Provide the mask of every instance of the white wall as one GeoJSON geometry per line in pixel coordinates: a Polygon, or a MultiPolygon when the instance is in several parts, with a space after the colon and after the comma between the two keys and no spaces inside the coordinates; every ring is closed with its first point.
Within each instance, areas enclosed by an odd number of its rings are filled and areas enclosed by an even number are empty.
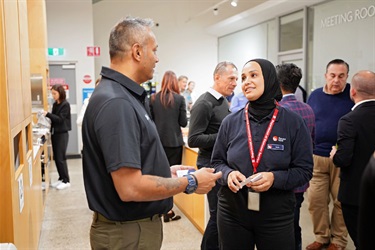
{"type": "Polygon", "coordinates": [[[269,60],[274,63],[277,63],[277,55],[274,50],[268,51],[271,49],[276,47],[275,40],[276,32],[275,27],[276,23],[275,19],[270,21],[266,22],[226,36],[219,38],[219,52],[218,50],[219,61],[224,61],[224,60],[233,62],[237,66],[239,73],[239,79],[238,84],[235,90],[235,93],[241,92],[241,82],[240,77],[242,69],[245,63],[251,59],[260,58],[264,58],[269,60]]]}
{"type": "Polygon", "coordinates": [[[325,82],[324,77],[325,70],[327,63],[333,59],[338,58],[345,60],[349,64],[350,68],[348,83],[353,75],[360,70],[365,69],[375,71],[375,0],[347,1],[337,0],[316,6],[314,9],[314,27],[313,66],[312,84],[314,88],[323,86],[325,82]]]}
{"type": "MultiPolygon", "coordinates": [[[[70,1],[64,1],[46,0],[48,48],[65,48],[66,55],[62,56],[49,56],[48,61],[71,61],[76,62],[76,83],[77,105],[71,105],[72,113],[79,113],[82,103],[82,88],[93,88],[96,77],[94,70],[94,57],[87,57],[87,46],[94,46],[92,8],[92,4],[91,0],[70,1]],[[85,84],[83,81],[83,75],[90,75],[93,81],[89,84],[85,84]]],[[[78,131],[79,148],[81,148],[81,140],[80,131],[78,131]]],[[[72,121],[72,126],[76,125],[75,121],[72,121]]]]}
{"type": "Polygon", "coordinates": [[[160,25],[153,29],[159,46],[158,50],[159,62],[156,67],[155,80],[160,83],[164,73],[168,70],[174,71],[177,76],[182,75],[186,75],[191,80],[196,81],[195,95],[205,92],[209,86],[213,85],[213,71],[217,63],[217,37],[209,35],[205,32],[204,28],[195,22],[187,22],[190,3],[186,1],[167,2],[156,6],[152,4],[152,8],[147,8],[146,4],[140,4],[135,1],[126,2],[118,1],[102,1],[93,5],[94,21],[94,36],[96,44],[100,46],[102,51],[102,56],[96,58],[95,65],[96,74],[99,74],[101,66],[109,66],[108,38],[111,28],[122,18],[128,15],[146,18],[151,18],[160,25]]]}

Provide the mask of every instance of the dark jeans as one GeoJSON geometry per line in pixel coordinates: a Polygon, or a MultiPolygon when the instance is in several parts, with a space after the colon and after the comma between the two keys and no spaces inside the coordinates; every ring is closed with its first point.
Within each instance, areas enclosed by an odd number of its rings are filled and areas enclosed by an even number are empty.
{"type": "Polygon", "coordinates": [[[60,180],[65,183],[71,182],[70,181],[67,163],[66,158],[66,154],[68,143],[69,136],[68,132],[64,133],[53,134],[51,138],[52,142],[53,155],[56,166],[59,176],[59,180],[60,180]]]}
{"type": "Polygon", "coordinates": [[[344,221],[350,236],[353,241],[356,248],[358,248],[358,232],[357,234],[358,228],[358,227],[359,206],[355,206],[342,203],[341,204],[344,221]]]}
{"type": "Polygon", "coordinates": [[[300,218],[300,209],[302,204],[304,200],[304,194],[303,192],[301,193],[295,193],[296,203],[295,202],[294,217],[294,225],[295,243],[295,249],[297,250],[301,250],[302,248],[302,239],[301,228],[299,224],[300,218]]]}

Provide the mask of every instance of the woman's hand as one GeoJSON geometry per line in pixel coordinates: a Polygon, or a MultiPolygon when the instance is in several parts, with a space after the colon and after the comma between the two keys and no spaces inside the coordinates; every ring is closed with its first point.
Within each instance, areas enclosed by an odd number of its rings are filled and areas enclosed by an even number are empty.
{"type": "Polygon", "coordinates": [[[254,191],[259,192],[264,192],[268,190],[273,184],[274,180],[274,174],[271,172],[259,172],[262,174],[262,178],[257,181],[249,183],[246,186],[253,189],[254,191]]]}
{"type": "Polygon", "coordinates": [[[240,182],[246,179],[246,178],[241,172],[237,171],[233,171],[229,173],[228,178],[227,184],[229,188],[232,192],[236,193],[239,191],[240,187],[240,182]]]}
{"type": "Polygon", "coordinates": [[[45,117],[48,112],[44,110],[43,111],[43,114],[45,117]]]}

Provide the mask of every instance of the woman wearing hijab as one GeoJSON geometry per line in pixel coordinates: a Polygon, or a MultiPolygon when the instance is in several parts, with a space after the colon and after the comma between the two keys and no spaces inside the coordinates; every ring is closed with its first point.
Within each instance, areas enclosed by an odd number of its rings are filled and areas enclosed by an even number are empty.
{"type": "Polygon", "coordinates": [[[295,200],[293,189],[311,180],[313,166],[311,137],[307,127],[299,115],[281,107],[277,103],[282,97],[274,65],[265,59],[255,59],[247,62],[244,66],[242,72],[242,91],[249,101],[243,110],[227,116],[222,122],[214,148],[211,162],[217,171],[222,171],[223,175],[219,181],[222,186],[219,192],[218,209],[218,226],[220,245],[221,249],[255,249],[255,245],[258,250],[273,249],[294,249],[294,208],[295,200]],[[241,182],[258,174],[262,175],[259,180],[248,183],[242,187],[241,182]]]}

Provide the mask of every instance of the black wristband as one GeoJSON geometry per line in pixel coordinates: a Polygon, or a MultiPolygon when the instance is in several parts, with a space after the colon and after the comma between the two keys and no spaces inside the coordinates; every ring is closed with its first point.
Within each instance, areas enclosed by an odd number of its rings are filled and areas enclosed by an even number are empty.
{"type": "Polygon", "coordinates": [[[198,185],[198,181],[195,175],[193,174],[191,174],[191,177],[192,175],[195,180],[197,187],[198,185]]]}

